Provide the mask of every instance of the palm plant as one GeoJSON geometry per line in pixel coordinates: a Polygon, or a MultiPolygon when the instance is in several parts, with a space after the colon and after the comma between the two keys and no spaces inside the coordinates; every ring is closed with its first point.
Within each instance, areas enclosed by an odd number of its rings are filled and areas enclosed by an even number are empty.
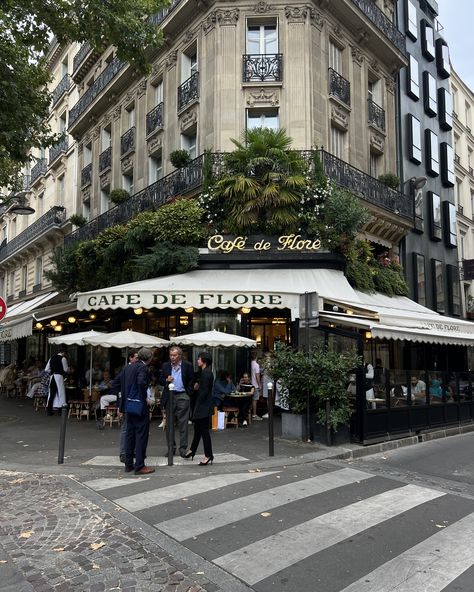
{"type": "Polygon", "coordinates": [[[241,141],[231,139],[237,149],[225,156],[225,172],[215,184],[214,193],[216,197],[223,200],[230,228],[234,231],[260,230],[281,232],[296,230],[298,223],[298,211],[301,198],[308,184],[306,176],[307,164],[296,151],[291,150],[292,140],[283,129],[255,128],[244,130],[241,141]]]}

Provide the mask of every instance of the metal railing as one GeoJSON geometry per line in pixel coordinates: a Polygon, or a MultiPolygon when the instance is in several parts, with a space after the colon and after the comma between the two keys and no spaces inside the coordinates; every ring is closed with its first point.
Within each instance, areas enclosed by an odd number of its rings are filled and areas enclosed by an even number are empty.
{"type": "Polygon", "coordinates": [[[91,51],[92,47],[89,42],[84,42],[86,43],[83,43],[73,59],[73,72],[75,72],[79,67],[87,56],[91,51]]]}
{"type": "Polygon", "coordinates": [[[373,0],[351,0],[389,40],[400,52],[406,55],[406,41],[404,36],[376,4],[373,0]]]}
{"type": "Polygon", "coordinates": [[[329,94],[334,96],[347,105],[350,106],[350,82],[348,81],[336,71],[332,68],[329,68],[329,94]]]}
{"type": "Polygon", "coordinates": [[[60,227],[66,220],[66,211],[64,207],[60,206],[53,206],[50,210],[31,224],[22,232],[4,245],[0,250],[0,261],[4,260],[13,254],[18,252],[34,240],[45,233],[54,228],[60,227]]]}
{"type": "Polygon", "coordinates": [[[109,169],[107,168],[111,168],[112,154],[112,149],[110,145],[109,147],[102,152],[99,156],[99,172],[104,172],[102,171],[109,169]]]}
{"type": "Polygon", "coordinates": [[[163,128],[164,118],[164,103],[162,102],[157,105],[157,106],[147,113],[146,118],[146,136],[159,129],[163,128]]]}
{"type": "Polygon", "coordinates": [[[31,182],[31,175],[25,174],[23,175],[22,176],[22,180],[21,187],[23,191],[27,191],[29,189],[31,182]]]}
{"type": "Polygon", "coordinates": [[[135,125],[126,131],[121,137],[121,154],[122,156],[131,151],[135,150],[135,125]]]}
{"type": "Polygon", "coordinates": [[[81,172],[81,188],[83,188],[91,184],[92,182],[92,163],[90,163],[84,167],[81,172]]]}
{"type": "Polygon", "coordinates": [[[50,167],[52,163],[57,160],[57,159],[61,154],[66,152],[68,148],[68,140],[67,136],[63,136],[59,143],[49,149],[49,160],[48,164],[50,167]]]}
{"type": "Polygon", "coordinates": [[[52,106],[54,106],[59,100],[69,89],[71,85],[71,80],[69,74],[65,74],[59,83],[51,93],[52,97],[52,106]]]}
{"type": "Polygon", "coordinates": [[[47,159],[45,158],[38,158],[37,162],[33,168],[31,170],[30,180],[30,184],[32,184],[41,176],[46,173],[47,169],[47,159]]]}
{"type": "Polygon", "coordinates": [[[282,81],[283,58],[282,54],[243,54],[243,82],[270,82],[282,81]]]}
{"type": "Polygon", "coordinates": [[[178,87],[177,110],[180,111],[185,107],[195,100],[199,98],[199,72],[195,72],[195,73],[178,87]]]}
{"type": "Polygon", "coordinates": [[[369,97],[368,102],[368,122],[376,126],[381,130],[385,131],[385,110],[381,107],[371,99],[369,97]]]}

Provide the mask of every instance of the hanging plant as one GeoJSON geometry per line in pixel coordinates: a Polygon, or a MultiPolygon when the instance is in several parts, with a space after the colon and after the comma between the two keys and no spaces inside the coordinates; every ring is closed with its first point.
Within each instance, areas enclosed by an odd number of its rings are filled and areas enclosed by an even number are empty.
{"type": "Polygon", "coordinates": [[[189,165],[192,159],[188,151],[184,149],[178,149],[170,152],[170,162],[176,169],[180,169],[185,167],[189,165]]]}
{"type": "Polygon", "coordinates": [[[130,196],[129,192],[127,190],[123,189],[114,189],[110,192],[109,197],[110,201],[116,205],[118,205],[122,203],[127,200],[130,196]]]}
{"type": "Polygon", "coordinates": [[[81,227],[87,224],[89,222],[88,221],[83,215],[79,214],[74,214],[69,217],[69,222],[70,220],[71,224],[77,227],[81,227]]]}

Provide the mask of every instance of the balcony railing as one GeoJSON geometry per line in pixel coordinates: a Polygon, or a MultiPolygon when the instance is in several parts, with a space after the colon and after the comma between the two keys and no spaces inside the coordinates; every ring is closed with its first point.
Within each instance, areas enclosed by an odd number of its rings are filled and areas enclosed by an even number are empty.
{"type": "Polygon", "coordinates": [[[92,85],[82,96],[76,104],[69,112],[69,126],[73,125],[80,115],[85,112],[95,99],[108,85],[111,81],[127,64],[126,62],[122,62],[116,56],[100,75],[92,85]]]}
{"type": "Polygon", "coordinates": [[[76,54],[73,59],[73,72],[75,72],[79,67],[90,52],[92,48],[89,42],[84,42],[81,46],[79,50],[76,54]]]}
{"type": "Polygon", "coordinates": [[[22,232],[4,245],[0,250],[0,261],[3,261],[12,255],[18,252],[34,240],[54,228],[59,227],[65,223],[66,219],[66,210],[61,206],[53,206],[50,210],[30,225],[22,232]]]}
{"type": "Polygon", "coordinates": [[[460,164],[460,155],[458,154],[454,154],[454,159],[455,163],[460,164]]]}
{"type": "Polygon", "coordinates": [[[58,144],[50,148],[49,153],[49,167],[61,154],[66,152],[68,148],[68,140],[67,136],[63,136],[63,137],[58,144]]]}
{"type": "Polygon", "coordinates": [[[100,173],[110,168],[111,168],[112,153],[112,149],[110,145],[109,147],[102,152],[99,156],[99,173],[100,173]]]}
{"type": "Polygon", "coordinates": [[[122,156],[135,149],[135,127],[132,127],[126,131],[121,137],[121,154],[122,156]]]}
{"type": "Polygon", "coordinates": [[[24,174],[23,176],[22,174],[22,180],[21,187],[23,191],[27,191],[29,189],[31,182],[31,175],[24,174]]]}
{"type": "Polygon", "coordinates": [[[55,88],[52,93],[52,106],[54,106],[59,100],[69,89],[71,85],[71,80],[69,74],[65,74],[59,83],[55,88]]]}
{"type": "Polygon", "coordinates": [[[283,58],[282,54],[243,54],[243,82],[277,82],[282,81],[283,58]]]}
{"type": "Polygon", "coordinates": [[[81,172],[81,188],[83,188],[91,184],[92,180],[92,163],[90,163],[84,167],[81,172]]]}
{"type": "Polygon", "coordinates": [[[199,98],[199,72],[195,72],[195,73],[178,87],[178,91],[177,108],[178,112],[180,111],[195,100],[199,98]]]}
{"type": "Polygon", "coordinates": [[[369,98],[368,101],[368,122],[376,126],[381,130],[385,131],[385,111],[377,104],[373,100],[369,98]]]}
{"type": "Polygon", "coordinates": [[[349,81],[348,81],[332,68],[329,68],[329,94],[334,96],[347,105],[350,106],[350,85],[349,81]]]}
{"type": "Polygon", "coordinates": [[[47,162],[46,158],[40,158],[31,170],[30,184],[32,184],[41,176],[46,173],[47,169],[47,162]]]}
{"type": "Polygon", "coordinates": [[[147,136],[159,129],[163,128],[164,116],[164,106],[163,102],[160,103],[146,115],[146,134],[147,136]]]}
{"type": "Polygon", "coordinates": [[[406,53],[406,42],[404,36],[376,4],[373,0],[351,0],[368,18],[379,30],[381,30],[384,34],[399,51],[405,55],[406,53]]]}

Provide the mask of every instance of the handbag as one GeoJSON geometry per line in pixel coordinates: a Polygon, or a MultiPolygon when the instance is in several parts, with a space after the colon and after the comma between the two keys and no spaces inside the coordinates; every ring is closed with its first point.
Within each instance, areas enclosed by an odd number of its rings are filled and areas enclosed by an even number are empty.
{"type": "Polygon", "coordinates": [[[124,408],[126,413],[137,416],[143,416],[146,411],[145,406],[145,402],[140,398],[136,385],[130,385],[124,408]]]}

